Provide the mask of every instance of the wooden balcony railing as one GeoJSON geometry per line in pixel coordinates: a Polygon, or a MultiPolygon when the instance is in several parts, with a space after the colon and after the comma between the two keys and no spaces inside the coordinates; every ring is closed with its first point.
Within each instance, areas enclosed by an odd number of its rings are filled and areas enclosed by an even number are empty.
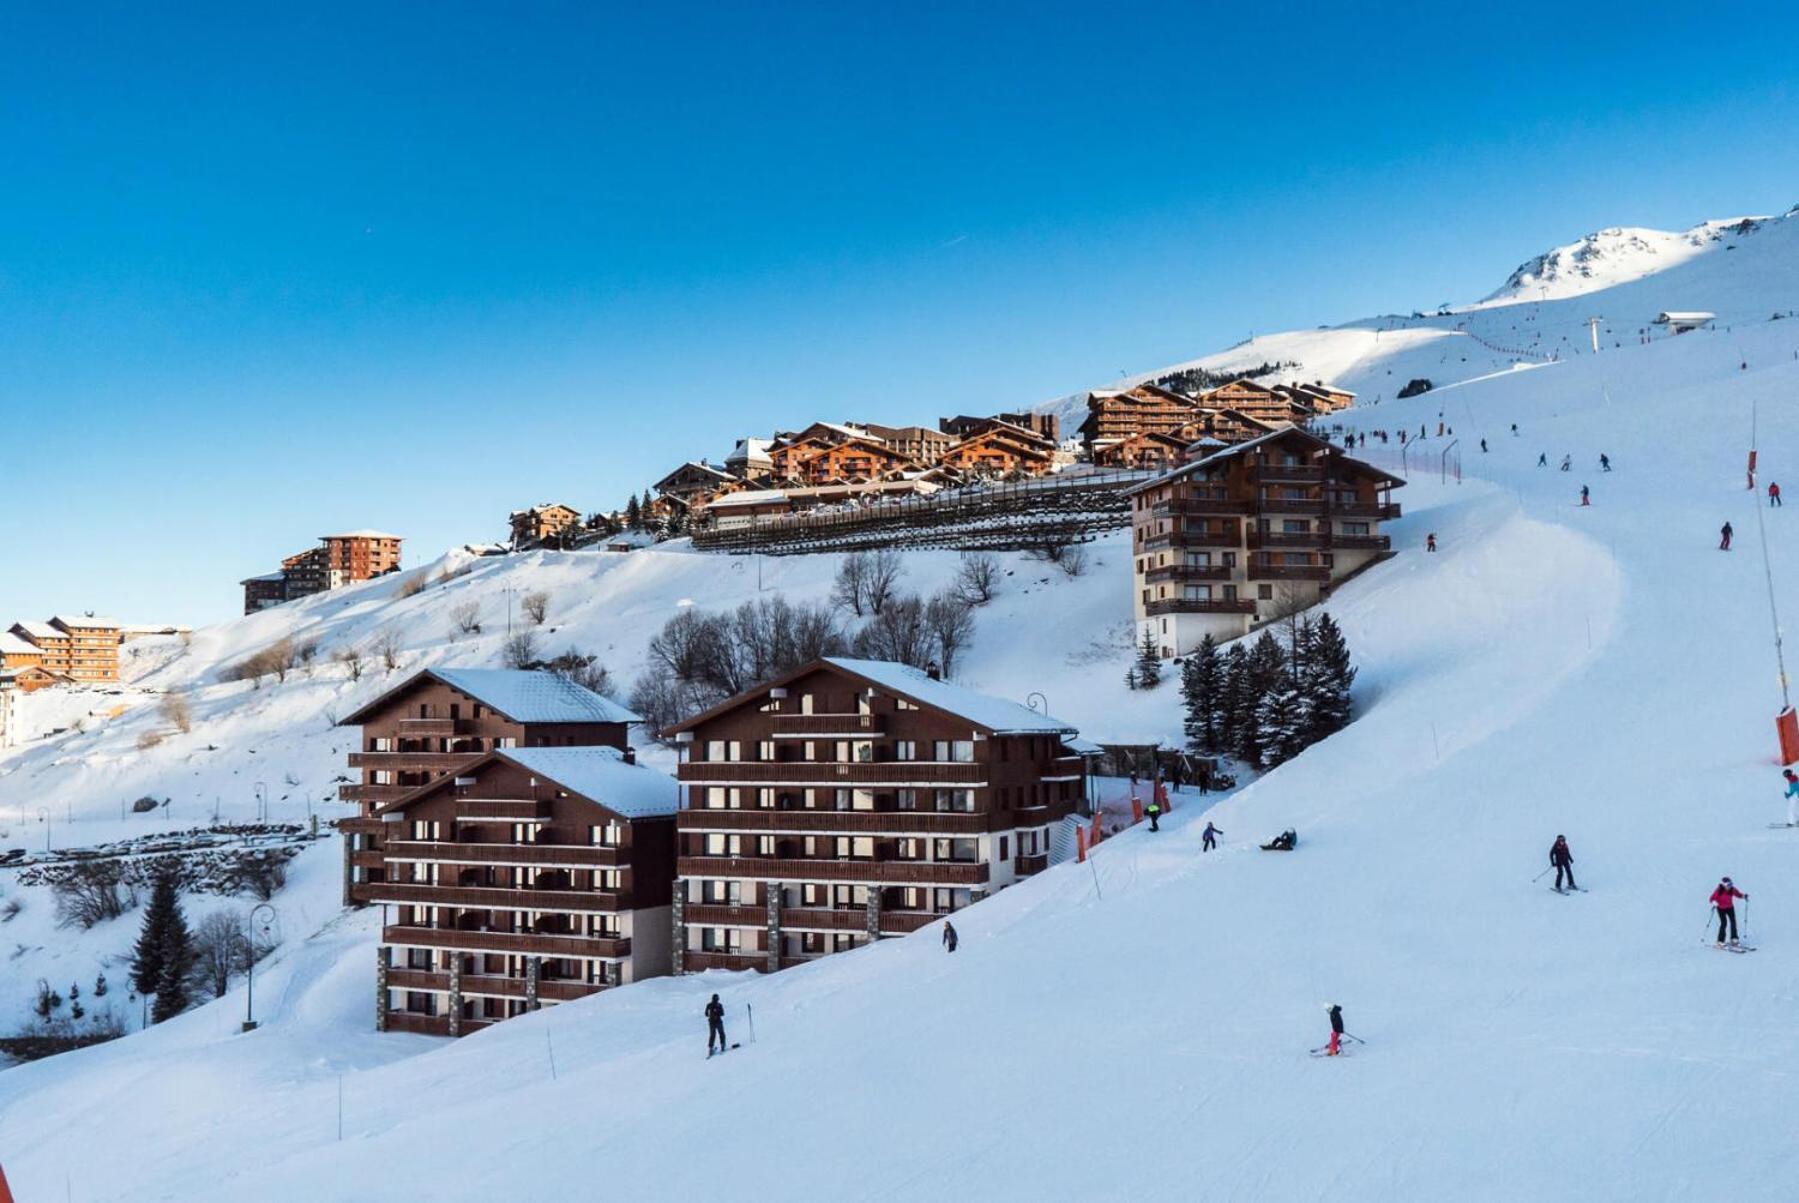
{"type": "Polygon", "coordinates": [[[767,954],[760,952],[738,953],[688,950],[683,953],[685,972],[700,972],[708,970],[751,970],[762,971],[767,969],[767,954]]]}
{"type": "Polygon", "coordinates": [[[1145,538],[1139,550],[1156,550],[1164,547],[1175,548],[1237,548],[1241,546],[1241,536],[1239,532],[1213,533],[1198,531],[1173,531],[1145,538]]]}
{"type": "MultiPolygon", "coordinates": [[[[436,1036],[449,1036],[449,1018],[445,1016],[429,1016],[400,1011],[388,1011],[385,1017],[386,1030],[436,1036]]],[[[468,1030],[468,1021],[464,1021],[463,1030],[468,1030]]]]}
{"type": "Polygon", "coordinates": [[[905,935],[917,931],[944,916],[930,913],[917,912],[883,911],[880,917],[880,932],[885,935],[905,935]]]}
{"type": "Polygon", "coordinates": [[[469,730],[472,726],[471,720],[444,718],[402,718],[398,720],[398,731],[404,736],[420,737],[433,736],[450,736],[469,730]]]}
{"type": "Polygon", "coordinates": [[[1048,866],[1048,856],[1046,852],[1041,854],[1019,855],[1016,859],[1016,870],[1019,875],[1029,875],[1044,871],[1048,866]]]}
{"type": "Polygon", "coordinates": [[[1325,512],[1326,504],[1323,499],[1267,499],[1259,503],[1259,512],[1305,515],[1321,515],[1325,512]]]}
{"type": "Polygon", "coordinates": [[[455,801],[455,818],[464,822],[500,821],[505,822],[528,822],[549,817],[552,812],[552,803],[547,799],[491,799],[458,797],[455,801]]]}
{"type": "Polygon", "coordinates": [[[1355,551],[1365,550],[1370,551],[1387,551],[1391,549],[1391,538],[1387,536],[1361,536],[1337,534],[1332,536],[1331,546],[1338,550],[1355,551]]]}
{"type": "Polygon", "coordinates": [[[1243,499],[1182,497],[1154,503],[1148,511],[1155,517],[1227,515],[1232,516],[1248,515],[1254,512],[1254,501],[1243,499]]]}
{"type": "Polygon", "coordinates": [[[350,853],[350,859],[353,867],[362,868],[379,868],[385,863],[385,852],[378,850],[357,850],[350,853]]]}
{"type": "MultiPolygon", "coordinates": [[[[460,990],[463,996],[521,999],[528,998],[527,983],[523,977],[463,973],[460,980],[460,990]]],[[[450,974],[446,971],[431,971],[401,968],[388,970],[387,980],[389,988],[440,992],[447,993],[450,989],[450,974]]],[[[538,998],[542,1001],[571,1001],[600,992],[605,987],[601,984],[543,978],[538,981],[538,998]]]]}
{"type": "Polygon", "coordinates": [[[346,784],[340,786],[338,791],[340,800],[363,803],[381,804],[398,799],[418,787],[405,785],[346,784]]]}
{"type": "Polygon", "coordinates": [[[1151,601],[1146,604],[1146,613],[1151,616],[1187,613],[1253,614],[1255,610],[1255,601],[1247,599],[1201,599],[1170,598],[1151,601]]]}
{"type": "Polygon", "coordinates": [[[629,863],[628,852],[619,848],[581,845],[489,843],[389,840],[384,851],[388,861],[419,861],[455,864],[586,867],[618,868],[629,863]]]}
{"type": "Polygon", "coordinates": [[[676,818],[679,831],[714,831],[813,834],[879,834],[976,835],[992,829],[993,816],[983,812],[939,812],[928,810],[788,810],[770,809],[736,810],[698,808],[681,811],[676,818]]]}
{"type": "Polygon", "coordinates": [[[1332,506],[1333,514],[1343,517],[1359,518],[1364,517],[1380,520],[1388,520],[1400,518],[1402,512],[1400,503],[1391,503],[1338,502],[1332,506]]]}
{"type": "Polygon", "coordinates": [[[678,770],[679,779],[686,785],[732,784],[751,786],[795,785],[845,788],[919,785],[979,787],[986,784],[987,770],[983,764],[898,761],[862,762],[801,761],[769,762],[723,762],[683,763],[678,770]]]}
{"type": "Polygon", "coordinates": [[[1322,483],[1326,477],[1323,467],[1312,466],[1256,465],[1249,469],[1248,476],[1251,483],[1267,485],[1301,485],[1322,483]]]}
{"type": "Polygon", "coordinates": [[[767,907],[758,905],[724,904],[687,904],[683,910],[683,924],[698,926],[764,928],[767,922],[767,907]]]}
{"type": "Polygon", "coordinates": [[[630,955],[631,940],[621,937],[593,937],[532,933],[467,930],[411,925],[393,925],[382,928],[382,942],[389,945],[451,949],[469,952],[484,952],[542,956],[611,959],[630,955]]]}
{"type": "Polygon", "coordinates": [[[1186,582],[1219,582],[1231,580],[1232,569],[1224,566],[1205,566],[1176,564],[1152,568],[1145,573],[1145,582],[1152,583],[1173,581],[1186,582]]]}
{"type": "Polygon", "coordinates": [[[879,717],[871,714],[845,713],[841,714],[772,714],[772,730],[775,735],[816,735],[843,735],[861,738],[876,738],[882,735],[882,722],[879,717]]]}
{"type": "Polygon", "coordinates": [[[1323,549],[1331,546],[1331,537],[1328,531],[1299,532],[1251,531],[1246,545],[1252,550],[1264,548],[1311,549],[1323,549]]]}
{"type": "Polygon", "coordinates": [[[1292,565],[1269,565],[1252,562],[1247,568],[1247,575],[1253,580],[1329,581],[1331,570],[1323,566],[1311,565],[1300,566],[1292,565]]]}
{"type": "Polygon", "coordinates": [[[890,885],[981,885],[990,879],[990,869],[986,863],[814,859],[806,858],[763,858],[691,856],[677,858],[677,871],[680,876],[706,878],[742,878],[805,881],[835,881],[890,885]]]}
{"type": "Polygon", "coordinates": [[[482,756],[479,752],[389,751],[358,751],[347,754],[348,766],[352,768],[407,770],[415,769],[433,771],[442,774],[462,764],[471,762],[482,756]]]}
{"type": "Polygon", "coordinates": [[[486,910],[565,911],[588,913],[614,913],[630,909],[631,897],[628,891],[585,891],[577,890],[434,885],[421,882],[361,882],[353,887],[353,896],[359,901],[405,905],[423,905],[486,910]]]}

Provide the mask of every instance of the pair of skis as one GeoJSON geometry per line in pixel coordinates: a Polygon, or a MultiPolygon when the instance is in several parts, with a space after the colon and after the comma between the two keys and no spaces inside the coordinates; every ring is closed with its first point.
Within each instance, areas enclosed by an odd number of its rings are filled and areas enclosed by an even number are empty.
{"type": "Polygon", "coordinates": [[[1558,894],[1585,893],[1589,891],[1585,888],[1576,886],[1571,886],[1567,888],[1552,886],[1551,889],[1558,894]]]}
{"type": "MultiPolygon", "coordinates": [[[[1340,1047],[1336,1055],[1341,1056],[1347,1055],[1348,1050],[1345,1046],[1349,1041],[1358,1044],[1366,1044],[1361,1038],[1345,1033],[1341,1037],[1340,1047]]],[[[1308,1051],[1311,1057],[1323,1057],[1330,1056],[1329,1044],[1308,1051]]]]}
{"type": "Polygon", "coordinates": [[[1738,941],[1733,941],[1726,943],[1720,943],[1702,940],[1702,943],[1709,943],[1718,950],[1740,954],[1744,954],[1758,950],[1758,946],[1748,945],[1738,941]]]}

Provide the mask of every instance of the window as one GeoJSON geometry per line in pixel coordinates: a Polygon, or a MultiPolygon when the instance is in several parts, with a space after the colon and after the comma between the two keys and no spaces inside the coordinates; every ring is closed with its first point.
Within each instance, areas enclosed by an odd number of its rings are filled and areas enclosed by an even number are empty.
{"type": "Polygon", "coordinates": [[[940,762],[972,763],[974,759],[974,741],[936,741],[934,747],[935,759],[940,762]]]}
{"type": "Polygon", "coordinates": [[[908,740],[902,740],[895,743],[895,759],[901,761],[911,761],[917,759],[917,746],[916,741],[908,740]]]}
{"type": "Polygon", "coordinates": [[[895,794],[895,806],[896,810],[909,811],[916,810],[918,802],[917,797],[918,793],[917,789],[898,789],[895,794]]]}
{"type": "Polygon", "coordinates": [[[1342,533],[1351,536],[1367,536],[1370,532],[1370,523],[1363,521],[1343,522],[1342,527],[1342,533]]]}
{"type": "Polygon", "coordinates": [[[1310,522],[1303,519],[1287,519],[1282,521],[1282,529],[1284,533],[1293,534],[1303,534],[1310,533],[1310,522]]]}
{"type": "Polygon", "coordinates": [[[726,788],[713,786],[705,788],[705,796],[704,800],[706,809],[725,809],[727,805],[726,798],[726,788]]]}
{"type": "Polygon", "coordinates": [[[740,883],[734,881],[708,880],[701,883],[701,900],[706,903],[715,904],[738,904],[740,897],[740,883]]]}
{"type": "Polygon", "coordinates": [[[717,762],[725,760],[725,742],[721,740],[706,740],[704,760],[711,762],[717,762]]]}
{"type": "Polygon", "coordinates": [[[1258,585],[1258,599],[1263,600],[1273,600],[1273,585],[1264,583],[1258,585]]]}
{"type": "Polygon", "coordinates": [[[1000,836],[998,843],[999,850],[998,856],[1001,861],[1009,860],[1009,841],[1007,836],[1000,836]]]}
{"type": "Polygon", "coordinates": [[[757,756],[760,761],[771,762],[777,759],[776,743],[771,740],[758,741],[757,748],[757,756]]]}
{"type": "Polygon", "coordinates": [[[724,833],[708,833],[703,836],[705,854],[711,856],[736,856],[740,848],[740,837],[724,833]]]}

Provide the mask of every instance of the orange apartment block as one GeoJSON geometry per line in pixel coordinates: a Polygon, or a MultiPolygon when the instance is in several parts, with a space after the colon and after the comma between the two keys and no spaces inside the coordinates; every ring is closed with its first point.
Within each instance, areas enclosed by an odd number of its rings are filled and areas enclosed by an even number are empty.
{"type": "Polygon", "coordinates": [[[1275,387],[1265,386],[1248,379],[1239,379],[1200,395],[1199,402],[1208,409],[1232,409],[1259,420],[1276,423],[1287,422],[1300,426],[1316,415],[1310,402],[1303,403],[1275,387]]]}
{"type": "Polygon", "coordinates": [[[972,475],[1009,475],[1017,473],[1041,475],[1052,471],[1055,463],[1054,447],[1030,432],[1001,424],[996,424],[982,432],[958,442],[939,459],[939,466],[972,475]]]}
{"type": "MultiPolygon", "coordinates": [[[[116,683],[119,679],[120,625],[112,620],[81,615],[57,615],[47,622],[24,621],[14,624],[9,633],[15,641],[26,643],[36,648],[42,657],[34,664],[20,663],[19,668],[40,668],[47,674],[83,684],[116,683]]],[[[11,660],[29,657],[13,643],[11,660]]],[[[38,685],[55,683],[33,676],[38,685]]]]}
{"type": "Polygon", "coordinates": [[[1096,466],[1120,469],[1162,471],[1181,463],[1191,441],[1176,434],[1157,432],[1143,432],[1115,442],[1094,447],[1091,460],[1096,466]]]}
{"type": "Polygon", "coordinates": [[[1095,445],[1118,440],[1143,432],[1171,432],[1196,419],[1199,406],[1195,400],[1152,384],[1142,384],[1127,390],[1093,392],[1088,395],[1088,414],[1080,428],[1081,436],[1090,453],[1095,445]]]}

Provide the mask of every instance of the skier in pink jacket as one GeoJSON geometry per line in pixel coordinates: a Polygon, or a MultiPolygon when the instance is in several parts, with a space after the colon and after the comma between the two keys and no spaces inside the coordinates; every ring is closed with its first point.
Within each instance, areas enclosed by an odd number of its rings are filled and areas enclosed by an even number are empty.
{"type": "Polygon", "coordinates": [[[1748,899],[1749,895],[1736,889],[1730,878],[1725,876],[1709,898],[1718,913],[1719,923],[1717,942],[1721,947],[1726,941],[1726,928],[1728,924],[1729,942],[1733,944],[1737,943],[1739,938],[1734,908],[1734,898],[1748,899]]]}

